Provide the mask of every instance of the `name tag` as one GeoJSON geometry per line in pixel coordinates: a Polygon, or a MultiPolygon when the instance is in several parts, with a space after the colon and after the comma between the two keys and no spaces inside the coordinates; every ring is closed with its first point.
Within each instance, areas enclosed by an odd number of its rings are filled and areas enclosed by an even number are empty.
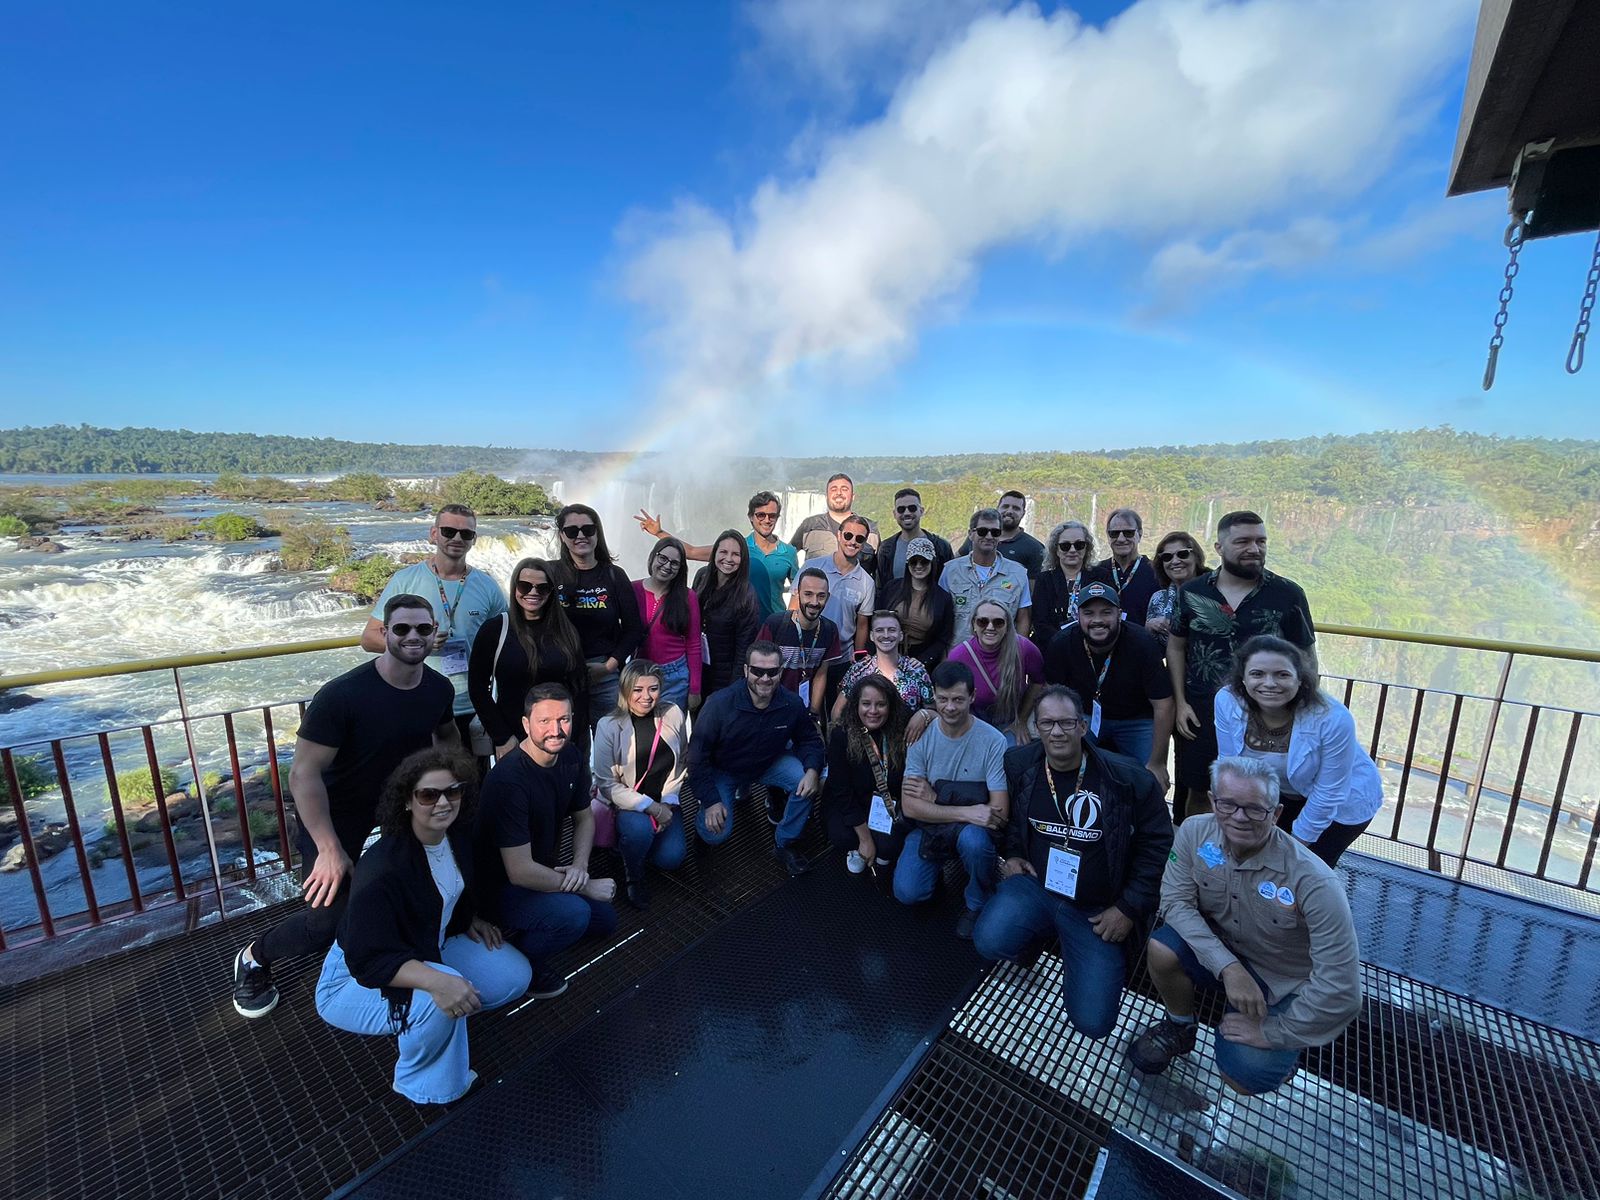
{"type": "Polygon", "coordinates": [[[441,672],[448,676],[465,675],[468,670],[468,656],[469,648],[466,640],[453,638],[446,641],[439,652],[441,672]]]}
{"type": "Polygon", "coordinates": [[[1091,734],[1098,737],[1101,728],[1102,718],[1102,708],[1098,700],[1093,702],[1089,722],[1089,726],[1091,734]]]}
{"type": "Polygon", "coordinates": [[[1080,870],[1081,857],[1078,853],[1051,846],[1048,851],[1048,858],[1045,885],[1046,889],[1069,899],[1074,899],[1080,870]]]}
{"type": "Polygon", "coordinates": [[[868,820],[868,826],[871,831],[886,834],[892,832],[893,824],[891,815],[883,798],[877,795],[871,796],[868,820]]]}
{"type": "Polygon", "coordinates": [[[811,685],[811,680],[805,680],[799,684],[798,693],[800,699],[803,705],[809,707],[810,703],[811,685]]]}

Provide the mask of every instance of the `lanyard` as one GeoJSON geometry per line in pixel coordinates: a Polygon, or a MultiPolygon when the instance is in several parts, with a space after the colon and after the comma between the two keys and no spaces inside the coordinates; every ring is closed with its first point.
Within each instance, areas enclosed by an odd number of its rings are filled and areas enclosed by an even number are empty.
{"type": "Polygon", "coordinates": [[[1122,576],[1120,570],[1113,560],[1112,567],[1112,573],[1119,593],[1133,580],[1143,559],[1136,557],[1125,580],[1122,576]]]}
{"type": "Polygon", "coordinates": [[[464,587],[468,576],[463,576],[456,589],[454,603],[447,599],[443,581],[438,575],[436,569],[430,565],[429,570],[434,574],[440,600],[445,616],[449,623],[449,633],[454,634],[454,615],[455,609],[459,604],[464,587]]]}
{"type": "MultiPolygon", "coordinates": [[[[1054,778],[1054,773],[1047,759],[1043,763],[1051,797],[1062,823],[1070,826],[1071,823],[1059,798],[1054,778]]],[[[1074,797],[1081,792],[1088,764],[1088,755],[1080,750],[1080,765],[1073,794],[1074,797]]]]}
{"type": "MultiPolygon", "coordinates": [[[[1104,665],[1100,668],[1091,700],[1091,705],[1098,702],[1098,697],[1105,681],[1114,656],[1114,647],[1108,653],[1104,665]]],[[[1090,666],[1091,673],[1095,671],[1094,659],[1088,645],[1086,637],[1084,643],[1085,654],[1090,666]]]]}
{"type": "Polygon", "coordinates": [[[805,669],[810,668],[809,656],[815,650],[820,638],[822,619],[819,615],[815,628],[811,631],[813,636],[808,647],[804,641],[804,632],[799,623],[798,618],[794,618],[794,623],[797,633],[797,644],[801,651],[800,668],[805,669]]]}

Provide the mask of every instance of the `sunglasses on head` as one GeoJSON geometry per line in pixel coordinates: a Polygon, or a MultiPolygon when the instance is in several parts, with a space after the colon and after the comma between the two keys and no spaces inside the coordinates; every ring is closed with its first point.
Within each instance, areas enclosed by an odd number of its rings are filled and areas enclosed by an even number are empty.
{"type": "Polygon", "coordinates": [[[573,539],[582,538],[592,538],[597,534],[598,530],[596,525],[592,523],[568,525],[562,527],[563,535],[573,539]]]}
{"type": "Polygon", "coordinates": [[[432,807],[443,799],[454,803],[460,800],[465,788],[465,783],[458,781],[444,788],[428,787],[417,787],[412,794],[413,800],[426,807],[432,807]]]}
{"type": "Polygon", "coordinates": [[[553,585],[548,582],[541,582],[537,583],[519,579],[515,584],[515,592],[519,597],[534,594],[541,596],[547,596],[553,591],[553,585]]]}
{"type": "Polygon", "coordinates": [[[842,540],[854,544],[868,541],[869,534],[854,534],[841,531],[837,536],[842,540]]]}
{"type": "Polygon", "coordinates": [[[1083,552],[1087,547],[1088,543],[1084,540],[1062,540],[1058,542],[1058,552],[1066,551],[1077,552],[1083,552]]]}
{"type": "Polygon", "coordinates": [[[1139,536],[1137,531],[1133,530],[1108,530],[1108,538],[1112,540],[1130,540],[1135,539],[1139,536]]]}
{"type": "Polygon", "coordinates": [[[1007,623],[1006,619],[1002,618],[974,618],[972,622],[973,628],[984,629],[1002,629],[1006,627],[1007,623]]]}
{"type": "Polygon", "coordinates": [[[1182,548],[1177,550],[1161,552],[1158,557],[1163,563],[1174,561],[1186,561],[1191,557],[1192,551],[1187,548],[1182,548]]]}
{"type": "Polygon", "coordinates": [[[750,674],[758,678],[767,679],[777,678],[782,672],[782,666],[766,667],[759,667],[747,663],[746,669],[750,674]]]}
{"type": "Polygon", "coordinates": [[[974,536],[981,537],[999,537],[1002,531],[998,528],[986,527],[974,527],[973,532],[974,536]]]}
{"type": "Polygon", "coordinates": [[[394,623],[388,626],[390,632],[399,637],[406,637],[414,630],[418,635],[425,638],[431,636],[437,627],[434,623],[425,623],[414,624],[402,623],[394,623]]]}
{"type": "Polygon", "coordinates": [[[441,525],[436,527],[438,533],[447,540],[458,538],[469,543],[475,540],[477,534],[475,530],[441,525]]]}

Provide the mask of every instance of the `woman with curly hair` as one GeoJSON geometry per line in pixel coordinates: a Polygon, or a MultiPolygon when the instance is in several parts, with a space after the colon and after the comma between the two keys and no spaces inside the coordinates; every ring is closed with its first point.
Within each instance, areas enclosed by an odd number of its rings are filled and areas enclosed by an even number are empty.
{"type": "Polygon", "coordinates": [[[851,874],[890,868],[898,856],[909,828],[901,813],[900,794],[905,764],[907,708],[897,687],[879,673],[858,678],[846,693],[843,715],[830,732],[827,749],[828,770],[823,793],[825,822],[831,843],[846,851],[846,865],[851,874]]]}
{"type": "Polygon", "coordinates": [[[503,1005],[525,993],[532,977],[528,959],[503,941],[499,929],[476,915],[472,885],[471,812],[478,788],[475,765],[457,751],[429,748],[406,757],[389,777],[377,810],[381,836],[357,861],[350,899],[336,942],[326,957],[316,991],[316,1010],[332,1026],[352,1033],[399,1036],[393,1089],[415,1103],[449,1103],[465,1094],[477,1076],[470,1070],[465,1017],[503,1005]]]}

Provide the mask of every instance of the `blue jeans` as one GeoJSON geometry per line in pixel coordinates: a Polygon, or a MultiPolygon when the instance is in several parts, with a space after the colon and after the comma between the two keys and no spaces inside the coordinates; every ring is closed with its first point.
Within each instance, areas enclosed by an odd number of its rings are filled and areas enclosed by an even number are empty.
{"type": "Polygon", "coordinates": [[[540,892],[507,883],[501,897],[501,923],[506,939],[526,955],[537,975],[550,956],[588,936],[608,936],[616,929],[617,915],[612,903],[593,900],[576,893],[540,892]]]}
{"type": "Polygon", "coordinates": [[[618,808],[616,812],[617,848],[623,860],[626,880],[635,881],[642,879],[646,863],[668,870],[680,867],[686,855],[686,842],[681,814],[675,807],[673,820],[658,832],[647,813],[618,808]]]}
{"type": "MultiPolygon", "coordinates": [[[[1297,1071],[1299,1049],[1261,1049],[1229,1041],[1218,1032],[1215,1039],[1218,1072],[1247,1094],[1255,1095],[1273,1091],[1289,1080],[1297,1071]]],[[[1169,926],[1163,924],[1151,937],[1172,951],[1198,991],[1223,991],[1219,980],[1201,964],[1194,952],[1178,933],[1169,926]]],[[[1274,1014],[1284,1011],[1295,998],[1292,993],[1269,1006],[1268,1012],[1274,1014]]],[[[1250,965],[1241,959],[1242,963],[1262,988],[1264,997],[1270,993],[1250,965]]],[[[1225,1011],[1235,1011],[1230,1004],[1225,1011]]]]}
{"type": "MultiPolygon", "coordinates": [[[[588,725],[591,733],[600,719],[614,710],[618,701],[620,674],[620,672],[605,675],[597,679],[591,678],[589,682],[589,694],[588,725]]],[[[603,656],[587,659],[589,665],[602,664],[607,660],[603,656]]]]}
{"type": "Polygon", "coordinates": [[[659,701],[673,703],[683,712],[688,713],[689,677],[689,664],[687,658],[681,658],[669,663],[659,664],[662,670],[662,687],[659,701]]]}
{"type": "MultiPolygon", "coordinates": [[[[981,911],[993,893],[998,873],[997,853],[993,839],[987,830],[973,825],[963,825],[957,839],[956,852],[969,874],[965,891],[965,904],[969,911],[981,911]]],[[[931,898],[941,869],[940,863],[923,860],[920,851],[924,831],[918,828],[908,835],[895,863],[893,889],[896,899],[905,904],[915,904],[931,898]]]]}
{"type": "Polygon", "coordinates": [[[1103,941],[1090,924],[1092,913],[1045,889],[1036,877],[1018,873],[1001,881],[974,929],[974,946],[985,958],[1015,961],[1053,933],[1060,937],[1063,974],[1062,987],[1065,1010],[1072,1027],[1091,1039],[1108,1037],[1117,1022],[1128,966],[1123,944],[1103,941]]]}
{"type": "Polygon", "coordinates": [[[1153,747],[1154,718],[1128,719],[1115,719],[1103,718],[1096,742],[1099,746],[1132,758],[1143,764],[1149,761],[1153,747]]]}
{"type": "Polygon", "coordinates": [[[794,794],[805,772],[799,761],[793,754],[782,754],[760,775],[743,783],[732,774],[708,767],[703,776],[711,780],[713,794],[700,797],[696,817],[697,834],[707,845],[721,845],[732,835],[735,819],[735,794],[740,786],[769,785],[786,794],[787,800],[775,836],[776,844],[781,847],[791,845],[800,840],[812,809],[813,800],[794,794]],[[705,814],[708,808],[718,803],[725,805],[727,816],[720,833],[710,833],[705,824],[705,814]]]}
{"type": "MultiPolygon", "coordinates": [[[[434,1003],[428,991],[413,990],[407,1031],[398,1036],[399,1057],[394,1072],[393,1090],[417,1104],[449,1103],[467,1092],[475,1075],[469,1069],[467,1019],[447,1016],[434,1003]]],[[[434,969],[468,979],[477,990],[485,1011],[499,1007],[527,992],[531,976],[530,964],[523,954],[507,943],[492,951],[462,934],[447,939],[438,960],[429,964],[434,969]]],[[[315,991],[316,1010],[328,1024],[348,1032],[370,1035],[392,1034],[388,1002],[379,989],[363,987],[350,975],[341,946],[336,942],[327,954],[315,991]]]]}

